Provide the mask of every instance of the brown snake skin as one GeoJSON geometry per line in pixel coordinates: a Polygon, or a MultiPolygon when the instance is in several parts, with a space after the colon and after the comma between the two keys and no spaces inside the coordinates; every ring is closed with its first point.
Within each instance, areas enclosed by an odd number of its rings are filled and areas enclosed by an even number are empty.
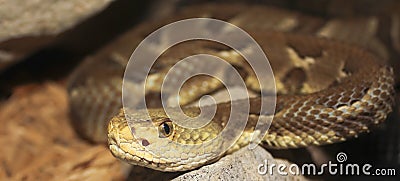
{"type": "MultiPolygon", "coordinates": [[[[105,128],[106,122],[120,110],[121,85],[123,69],[130,54],[143,37],[161,25],[179,19],[191,17],[210,17],[226,20],[246,30],[260,45],[266,53],[274,72],[278,94],[277,109],[271,126],[263,140],[264,146],[271,148],[291,148],[340,142],[368,131],[374,126],[384,121],[393,104],[393,71],[381,61],[387,56],[382,44],[373,38],[374,26],[367,22],[352,26],[354,20],[344,21],[336,20],[326,24],[319,19],[273,8],[250,6],[243,9],[243,5],[205,5],[186,8],[179,14],[172,18],[156,23],[145,23],[123,36],[114,43],[86,61],[75,72],[71,77],[69,87],[71,110],[74,117],[73,122],[79,133],[93,141],[104,141],[107,134],[105,128]],[[314,36],[323,36],[346,41],[353,44],[349,44],[314,36]],[[371,30],[361,36],[353,31],[360,30],[360,25],[362,30],[371,30]],[[349,25],[347,31],[339,28],[345,24],[349,25]],[[357,46],[372,50],[373,54],[359,48],[357,46]],[[294,32],[299,34],[289,34],[281,32],[294,32]],[[136,45],[131,47],[126,45],[136,45]]],[[[109,126],[109,141],[111,151],[115,156],[132,164],[144,166],[163,171],[177,171],[193,169],[218,158],[214,157],[185,166],[188,163],[174,162],[161,163],[162,156],[156,155],[143,157],[143,145],[132,143],[137,141],[126,130],[127,125],[125,115],[121,114],[113,118],[109,126]]],[[[162,55],[151,73],[156,74],[172,65],[177,61],[192,54],[207,53],[223,57],[220,53],[227,50],[217,45],[205,42],[176,45],[162,55]]],[[[219,110],[211,124],[212,130],[220,130],[225,120],[221,118],[226,114],[230,104],[224,103],[218,106],[219,110]]],[[[246,64],[238,64],[245,72],[244,77],[250,89],[257,91],[258,84],[252,84],[252,72],[247,71],[246,64]]],[[[252,116],[259,116],[259,102],[256,98],[251,101],[252,116]]],[[[156,109],[149,109],[154,120],[167,117],[156,109]]],[[[149,104],[153,107],[158,107],[158,103],[150,98],[157,99],[157,88],[154,94],[150,94],[149,104]]],[[[231,151],[249,143],[240,139],[231,151]]],[[[185,133],[185,130],[174,124],[174,131],[185,133]]],[[[198,107],[184,109],[188,112],[198,112],[198,107]]],[[[253,129],[254,124],[248,124],[246,131],[253,129]]],[[[166,137],[179,143],[172,137],[166,137]]],[[[132,116],[132,120],[140,118],[132,116]]]]}

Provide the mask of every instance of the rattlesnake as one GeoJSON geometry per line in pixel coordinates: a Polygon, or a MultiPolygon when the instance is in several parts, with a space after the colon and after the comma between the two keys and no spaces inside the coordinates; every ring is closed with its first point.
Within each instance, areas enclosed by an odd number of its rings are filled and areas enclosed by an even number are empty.
{"type": "MultiPolygon", "coordinates": [[[[274,72],[278,95],[272,123],[262,142],[265,147],[281,149],[327,144],[343,141],[369,131],[371,127],[384,121],[392,108],[394,89],[393,70],[382,61],[387,57],[384,47],[373,37],[373,28],[366,31],[368,35],[360,36],[352,31],[364,31],[365,28],[348,27],[347,32],[353,32],[350,36],[344,32],[335,33],[335,26],[323,26],[323,20],[273,8],[238,5],[205,5],[186,8],[177,15],[162,21],[145,23],[139,26],[93,57],[89,57],[72,75],[69,84],[69,93],[74,125],[80,134],[94,141],[104,141],[106,137],[105,126],[111,116],[116,114],[121,107],[122,76],[127,58],[143,37],[160,26],[173,21],[193,17],[212,17],[230,22],[246,30],[260,45],[267,55],[274,72]],[[350,44],[318,36],[326,36],[336,39],[347,40],[350,44]],[[372,54],[364,49],[371,50],[372,54]]],[[[150,108],[126,115],[124,109],[111,120],[108,126],[108,139],[111,152],[117,157],[132,164],[139,165],[162,171],[180,171],[193,169],[210,162],[249,143],[249,134],[253,132],[255,121],[266,113],[259,113],[261,99],[257,98],[250,98],[250,116],[243,134],[228,151],[217,155],[213,151],[218,145],[202,145],[201,150],[194,152],[193,148],[186,150],[179,147],[168,147],[169,143],[163,146],[164,151],[178,149],[184,156],[170,153],[160,155],[147,151],[146,146],[154,146],[166,140],[171,142],[192,145],[199,145],[216,137],[224,127],[231,103],[219,103],[215,118],[205,127],[198,129],[185,129],[174,123],[159,107],[158,97],[159,85],[154,86],[150,81],[146,87],[154,90],[147,95],[150,108]],[[151,117],[152,125],[158,127],[160,136],[156,140],[145,137],[138,138],[132,135],[133,127],[127,123],[146,122],[143,111],[148,111],[151,117]]],[[[205,53],[227,58],[237,55],[233,53],[226,57],[226,47],[200,41],[175,46],[163,54],[151,71],[151,75],[159,74],[181,59],[192,54],[205,53]]],[[[253,83],[254,77],[247,64],[240,61],[236,65],[242,72],[249,89],[259,92],[259,85],[253,83]]],[[[210,93],[222,87],[210,79],[205,79],[210,83],[202,94],[210,93]]],[[[198,107],[184,107],[186,115],[195,116],[200,112],[198,107]]],[[[186,104],[194,101],[199,96],[180,100],[186,104]]],[[[192,84],[201,89],[202,82],[194,79],[192,84]]]]}

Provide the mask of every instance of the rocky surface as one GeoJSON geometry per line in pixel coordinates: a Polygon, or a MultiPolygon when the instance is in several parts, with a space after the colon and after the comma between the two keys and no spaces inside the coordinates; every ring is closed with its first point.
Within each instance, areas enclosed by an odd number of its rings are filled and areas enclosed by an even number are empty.
{"type": "Polygon", "coordinates": [[[77,0],[68,0],[64,1],[50,0],[37,0],[33,1],[17,0],[2,0],[0,3],[0,70],[17,60],[18,60],[26,56],[53,41],[55,36],[73,27],[85,19],[107,7],[112,0],[89,0],[85,1],[77,0]]]}
{"type": "Polygon", "coordinates": [[[283,174],[283,175],[278,174],[277,166],[272,170],[272,174],[268,174],[270,173],[269,169],[272,164],[279,165],[287,165],[286,168],[288,168],[290,163],[286,161],[280,160],[276,160],[265,150],[262,147],[258,146],[254,149],[249,149],[248,147],[244,147],[238,151],[221,159],[217,162],[213,164],[202,167],[199,169],[182,175],[174,179],[175,181],[186,180],[307,180],[303,176],[297,175],[292,175],[286,170],[287,175],[283,174]],[[265,162],[270,167],[264,167],[266,166],[265,162]],[[267,170],[265,174],[265,169],[267,170]]]}

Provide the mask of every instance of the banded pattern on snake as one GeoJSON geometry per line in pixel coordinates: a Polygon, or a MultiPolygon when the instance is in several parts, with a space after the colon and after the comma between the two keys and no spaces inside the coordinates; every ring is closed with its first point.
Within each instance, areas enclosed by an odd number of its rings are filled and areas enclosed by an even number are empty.
{"type": "MultiPolygon", "coordinates": [[[[277,106],[271,126],[263,140],[263,145],[270,148],[282,149],[327,144],[343,141],[369,131],[371,127],[384,121],[393,104],[393,73],[391,68],[384,65],[385,53],[378,41],[372,41],[374,37],[358,37],[364,41],[351,40],[370,50],[374,50],[374,55],[353,45],[304,34],[319,34],[324,34],[319,20],[294,13],[263,7],[247,7],[225,4],[223,10],[217,6],[194,7],[185,9],[176,17],[166,20],[160,24],[189,17],[211,17],[226,20],[248,31],[266,52],[275,75],[278,93],[277,106]],[[294,32],[303,34],[290,34],[281,32],[294,32]],[[268,16],[269,12],[275,16],[268,16]]],[[[110,116],[117,113],[120,108],[121,85],[123,68],[132,49],[123,45],[139,43],[144,35],[159,27],[159,23],[145,23],[131,33],[126,35],[117,41],[118,48],[106,47],[104,53],[98,54],[78,68],[71,78],[69,89],[72,113],[75,117],[74,124],[81,134],[95,141],[104,140],[104,126],[110,116]]],[[[204,148],[201,152],[195,154],[189,149],[186,156],[178,155],[156,155],[146,151],[146,146],[157,145],[157,141],[139,140],[132,136],[128,121],[140,120],[144,117],[140,110],[135,114],[126,116],[122,110],[108,124],[108,139],[111,151],[117,157],[132,164],[139,165],[162,171],[179,171],[193,169],[217,159],[222,155],[212,155],[215,145],[204,148]]],[[[152,122],[160,128],[161,138],[185,144],[199,144],[215,137],[223,128],[231,103],[220,103],[215,118],[206,127],[198,130],[189,130],[172,123],[162,110],[157,108],[148,109],[152,122]]],[[[158,107],[158,102],[151,99],[157,99],[162,72],[184,57],[194,54],[207,53],[227,59],[231,58],[240,59],[234,52],[208,42],[194,42],[173,47],[160,57],[149,77],[160,75],[156,81],[147,85],[151,91],[148,96],[150,106],[158,107]]],[[[259,113],[260,99],[253,97],[250,101],[251,113],[247,126],[242,136],[228,152],[233,151],[248,144],[248,137],[253,131],[258,116],[266,116],[259,113]]],[[[201,91],[194,97],[189,97],[183,104],[192,102],[201,95],[213,92],[222,87],[219,83],[210,78],[193,79],[193,85],[197,85],[201,91]],[[204,81],[209,82],[206,87],[202,87],[204,81]]],[[[254,82],[253,73],[241,59],[235,66],[245,72],[243,76],[250,90],[258,92],[258,84],[254,82]]],[[[199,111],[199,107],[184,107],[185,114],[196,116],[199,111]]],[[[332,32],[328,37],[337,35],[332,32]]],[[[339,35],[347,34],[340,31],[339,35]]],[[[166,146],[166,150],[173,149],[166,146]]],[[[350,26],[349,31],[353,31],[350,26]]]]}

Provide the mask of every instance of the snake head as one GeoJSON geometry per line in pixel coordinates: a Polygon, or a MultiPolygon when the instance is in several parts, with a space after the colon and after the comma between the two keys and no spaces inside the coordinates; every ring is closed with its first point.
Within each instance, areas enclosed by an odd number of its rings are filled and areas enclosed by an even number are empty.
{"type": "Polygon", "coordinates": [[[108,141],[110,150],[114,156],[131,164],[142,166],[161,171],[181,171],[193,169],[208,162],[213,161],[221,155],[216,152],[221,141],[212,141],[216,136],[218,132],[211,124],[200,129],[194,129],[184,128],[176,124],[166,115],[162,109],[148,109],[150,110],[129,111],[121,110],[119,114],[111,119],[108,125],[108,141]]]}

